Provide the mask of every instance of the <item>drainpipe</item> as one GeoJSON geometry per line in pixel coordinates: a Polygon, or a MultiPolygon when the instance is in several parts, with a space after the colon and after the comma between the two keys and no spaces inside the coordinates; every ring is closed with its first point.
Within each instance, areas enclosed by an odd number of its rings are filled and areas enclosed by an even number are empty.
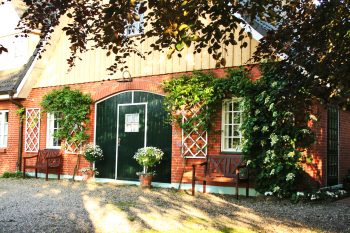
{"type": "MultiPolygon", "coordinates": [[[[16,165],[17,171],[21,171],[22,153],[23,129],[23,124],[22,115],[20,115],[19,123],[20,123],[19,129],[18,150],[18,154],[17,161],[16,165]]],[[[10,91],[8,92],[9,96],[9,101],[18,107],[20,109],[25,107],[19,102],[13,99],[14,91],[10,91]]]]}

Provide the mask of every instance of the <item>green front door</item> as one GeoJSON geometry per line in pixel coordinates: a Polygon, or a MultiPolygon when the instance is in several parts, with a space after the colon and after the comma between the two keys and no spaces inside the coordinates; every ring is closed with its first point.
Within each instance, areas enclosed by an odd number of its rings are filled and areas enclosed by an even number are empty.
{"type": "Polygon", "coordinates": [[[132,158],[137,149],[147,146],[158,147],[164,151],[164,156],[160,164],[151,169],[157,173],[153,181],[170,183],[171,179],[172,132],[172,128],[168,120],[168,115],[163,106],[164,97],[156,94],[142,91],[127,91],[112,96],[96,104],[96,144],[100,146],[103,151],[104,156],[103,160],[95,162],[95,167],[99,171],[98,178],[104,178],[137,181],[136,172],[143,170],[132,158]],[[139,114],[138,117],[131,114],[139,114]]]}
{"type": "Polygon", "coordinates": [[[138,149],[145,146],[146,134],[146,104],[133,104],[119,105],[118,117],[117,122],[118,127],[117,138],[117,179],[122,180],[138,180],[136,173],[142,171],[142,167],[138,165],[135,159],[133,159],[133,156],[138,149]]]}

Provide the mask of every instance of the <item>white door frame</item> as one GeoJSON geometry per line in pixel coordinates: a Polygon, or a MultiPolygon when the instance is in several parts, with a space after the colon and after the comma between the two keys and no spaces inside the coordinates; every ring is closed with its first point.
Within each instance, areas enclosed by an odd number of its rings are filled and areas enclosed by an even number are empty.
{"type": "Polygon", "coordinates": [[[143,102],[139,103],[134,103],[118,104],[117,107],[117,122],[116,143],[116,154],[115,171],[115,180],[117,180],[117,171],[118,157],[118,153],[119,145],[118,147],[119,133],[119,120],[120,106],[127,106],[144,105],[145,107],[145,117],[144,142],[144,147],[146,147],[147,143],[147,119],[148,107],[148,103],[146,102],[143,102]]]}

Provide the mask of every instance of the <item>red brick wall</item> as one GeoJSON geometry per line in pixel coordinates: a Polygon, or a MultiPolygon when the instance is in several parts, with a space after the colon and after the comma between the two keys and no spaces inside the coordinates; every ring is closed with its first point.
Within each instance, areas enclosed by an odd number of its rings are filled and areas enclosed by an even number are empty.
{"type": "MultiPolygon", "coordinates": [[[[318,104],[313,107],[314,114],[318,117],[318,121],[313,125],[313,129],[316,135],[316,142],[308,152],[308,154],[312,156],[313,160],[313,164],[305,166],[305,169],[310,176],[310,177],[321,184],[321,186],[326,186],[327,182],[327,116],[327,109],[319,104],[318,104]]],[[[343,179],[347,172],[350,168],[350,142],[350,112],[344,111],[339,111],[339,183],[342,183],[343,179]]]]}
{"type": "Polygon", "coordinates": [[[5,148],[1,148],[0,157],[0,174],[4,173],[6,171],[16,171],[16,165],[18,152],[18,148],[19,126],[19,117],[16,112],[17,108],[17,106],[13,104],[8,101],[0,101],[0,110],[9,110],[8,121],[8,138],[7,147],[5,148]]]}
{"type": "MultiPolygon", "coordinates": [[[[175,76],[173,74],[137,78],[130,82],[122,83],[111,80],[81,84],[69,85],[72,89],[79,89],[85,93],[90,93],[94,101],[98,101],[119,92],[129,90],[142,90],[160,94],[164,94],[160,86],[161,81],[175,76]]],[[[327,111],[321,105],[315,105],[313,110],[318,117],[318,121],[313,127],[315,131],[317,142],[308,152],[313,158],[313,166],[307,166],[306,169],[312,179],[317,181],[324,185],[325,181],[327,141],[327,111]]],[[[0,109],[6,110],[10,110],[9,117],[9,135],[8,146],[5,152],[0,152],[0,174],[6,171],[15,171],[17,158],[19,118],[15,112],[17,107],[8,101],[0,101],[0,109]]],[[[204,159],[190,159],[184,160],[181,156],[181,130],[177,127],[173,125],[172,156],[172,176],[171,181],[174,183],[179,183],[183,175],[182,183],[191,181],[191,165],[194,163],[200,163],[204,159]],[[183,174],[184,162],[186,162],[185,167],[185,171],[183,174]]],[[[340,112],[340,175],[342,178],[350,167],[350,148],[348,132],[350,132],[350,112],[340,112]]],[[[215,126],[208,136],[209,140],[208,154],[221,154],[221,106],[218,106],[218,111],[213,121],[215,126]]],[[[56,87],[38,88],[33,89],[27,99],[21,102],[27,108],[38,108],[43,96],[53,89],[63,88],[61,85],[56,87]]],[[[64,155],[64,174],[72,174],[76,163],[77,155],[64,155]]],[[[46,114],[42,113],[40,129],[40,149],[46,148],[46,114]]],[[[91,121],[88,132],[90,136],[90,142],[92,143],[94,139],[94,105],[92,105],[90,116],[91,121]]],[[[257,68],[253,67],[252,73],[254,79],[258,78],[260,74],[257,68]]],[[[224,76],[224,70],[219,69],[214,71],[218,76],[224,76]]],[[[80,168],[90,165],[82,159],[80,164],[80,168]]],[[[25,153],[23,150],[23,156],[32,154],[30,153],[25,153]]],[[[239,159],[241,155],[237,154],[233,155],[239,159]]]]}
{"type": "Polygon", "coordinates": [[[345,176],[350,168],[350,112],[340,111],[339,116],[339,123],[340,127],[339,134],[340,139],[339,150],[339,182],[342,183],[345,176]]]}
{"type": "MultiPolygon", "coordinates": [[[[179,73],[175,75],[171,74],[156,76],[152,76],[137,78],[130,82],[123,83],[110,80],[80,84],[68,85],[73,89],[79,89],[85,93],[90,93],[94,101],[98,101],[116,93],[127,90],[143,90],[159,94],[164,94],[159,83],[163,80],[189,73],[179,73]]],[[[180,182],[183,172],[184,161],[181,155],[181,130],[175,126],[173,128],[172,155],[172,182],[180,182]]],[[[209,141],[208,154],[220,154],[221,130],[221,106],[215,119],[215,128],[208,137],[209,141]]],[[[62,88],[62,86],[55,86],[57,87],[37,88],[33,89],[27,99],[21,102],[26,108],[40,108],[40,103],[44,95],[54,89],[62,88]]],[[[1,157],[3,161],[0,166],[1,173],[7,170],[14,171],[17,157],[17,149],[12,149],[5,154],[7,155],[1,157]]],[[[76,163],[77,156],[69,154],[64,156],[63,174],[72,174],[76,163]]],[[[42,112],[40,127],[40,149],[46,148],[46,122],[47,124],[46,114],[42,112]]],[[[10,137],[14,142],[10,148],[17,148],[18,132],[13,129],[18,129],[18,117],[16,121],[12,120],[9,123],[10,137]]],[[[191,178],[191,165],[194,163],[200,163],[204,159],[187,159],[186,166],[183,182],[188,182],[191,178]]],[[[90,136],[90,142],[92,143],[94,139],[94,105],[92,105],[90,116],[91,121],[88,133],[90,136]]],[[[256,79],[261,75],[256,65],[251,68],[252,79],[256,79]]],[[[211,70],[219,77],[223,77],[226,72],[222,69],[211,70]]],[[[82,159],[80,165],[79,170],[83,167],[87,167],[88,163],[82,159]]],[[[25,152],[23,148],[23,156],[29,156],[36,153],[25,152]]],[[[0,106],[7,110],[8,108],[5,101],[0,106]]],[[[23,134],[23,146],[25,138],[25,128],[23,134]]],[[[235,155],[239,159],[240,155],[235,155]]]]}
{"type": "Polygon", "coordinates": [[[317,117],[317,122],[314,122],[311,126],[315,135],[315,144],[307,152],[308,156],[312,156],[312,164],[305,164],[305,170],[309,176],[311,182],[313,181],[317,182],[312,184],[314,186],[324,186],[326,183],[326,176],[325,176],[327,148],[327,111],[324,107],[319,104],[315,104],[312,109],[312,113],[317,117]]]}

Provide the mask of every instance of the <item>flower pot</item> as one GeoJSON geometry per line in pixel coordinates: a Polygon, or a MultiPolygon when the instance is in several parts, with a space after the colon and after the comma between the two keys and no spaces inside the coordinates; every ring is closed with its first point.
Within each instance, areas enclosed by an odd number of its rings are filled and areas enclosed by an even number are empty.
{"type": "Polygon", "coordinates": [[[89,181],[93,179],[94,172],[92,171],[89,171],[82,173],[83,179],[83,181],[89,181]]]}
{"type": "Polygon", "coordinates": [[[151,184],[153,177],[153,175],[151,174],[140,174],[139,178],[140,180],[140,184],[141,188],[151,188],[151,184]]]}

